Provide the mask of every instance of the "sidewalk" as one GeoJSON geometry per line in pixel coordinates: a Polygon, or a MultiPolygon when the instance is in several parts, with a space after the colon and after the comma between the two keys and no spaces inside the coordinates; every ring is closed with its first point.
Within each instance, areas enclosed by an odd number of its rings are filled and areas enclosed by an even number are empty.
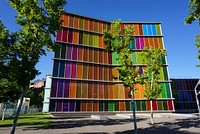
{"type": "MultiPolygon", "coordinates": [[[[55,117],[54,116],[54,121],[53,125],[46,127],[33,126],[29,127],[17,127],[16,130],[16,134],[111,134],[129,134],[133,133],[133,122],[132,115],[128,114],[120,114],[116,115],[106,115],[108,116],[103,115],[103,120],[96,119],[88,117],[71,117],[69,116],[65,118],[55,117]]],[[[190,114],[170,114],[167,113],[163,114],[154,114],[154,120],[155,124],[153,125],[150,124],[149,114],[137,114],[137,120],[138,134],[200,134],[200,117],[190,114]]],[[[6,127],[8,128],[0,128],[0,134],[9,134],[10,130],[10,128],[6,127]]]]}

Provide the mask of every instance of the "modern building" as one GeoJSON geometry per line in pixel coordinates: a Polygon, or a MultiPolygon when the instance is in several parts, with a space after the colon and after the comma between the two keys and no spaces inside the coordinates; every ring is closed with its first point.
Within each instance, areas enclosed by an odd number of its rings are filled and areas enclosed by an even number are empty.
{"type": "MultiPolygon", "coordinates": [[[[62,30],[57,32],[56,42],[60,43],[60,46],[55,53],[52,77],[52,83],[51,87],[49,112],[100,112],[107,111],[111,112],[124,111],[131,111],[131,102],[129,96],[128,98],[129,89],[124,87],[122,82],[113,78],[113,76],[118,76],[118,55],[114,52],[109,52],[105,50],[106,46],[104,43],[103,34],[103,30],[111,30],[111,22],[84,16],[70,13],[66,13],[61,16],[62,22],[62,30]]],[[[148,48],[151,46],[156,49],[158,48],[165,49],[162,35],[161,24],[158,22],[123,22],[122,29],[126,26],[133,26],[135,31],[133,35],[134,38],[130,47],[132,50],[132,54],[133,66],[139,66],[140,73],[142,73],[144,65],[141,64],[141,58],[140,54],[143,50],[144,46],[148,48]]],[[[162,69],[160,71],[160,84],[162,88],[162,92],[159,98],[153,102],[153,109],[157,112],[170,112],[174,110],[173,100],[171,90],[169,75],[168,70],[168,66],[164,57],[162,69]]],[[[144,89],[144,85],[138,85],[135,86],[139,89],[135,96],[136,111],[146,112],[150,110],[150,103],[143,95],[144,89]]]]}
{"type": "MultiPolygon", "coordinates": [[[[195,86],[196,86],[199,79],[189,79],[183,78],[175,79],[177,78],[172,78],[171,81],[172,81],[171,85],[173,97],[176,99],[174,99],[174,103],[175,111],[178,112],[198,112],[196,97],[195,92],[195,86]]],[[[200,100],[200,95],[198,95],[198,100],[200,100]]],[[[198,91],[200,91],[199,88],[200,88],[198,85],[198,91]]]]}

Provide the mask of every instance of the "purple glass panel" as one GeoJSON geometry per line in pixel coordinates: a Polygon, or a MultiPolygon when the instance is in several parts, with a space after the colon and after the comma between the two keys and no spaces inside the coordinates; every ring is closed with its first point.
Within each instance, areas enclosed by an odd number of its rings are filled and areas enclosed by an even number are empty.
{"type": "Polygon", "coordinates": [[[58,82],[58,86],[57,97],[63,97],[63,87],[64,81],[63,80],[59,80],[58,82]]]}
{"type": "Polygon", "coordinates": [[[71,78],[76,78],[77,68],[75,67],[77,67],[75,62],[74,64],[73,62],[72,67],[72,74],[71,78]]]}
{"type": "Polygon", "coordinates": [[[144,40],[141,36],[140,39],[141,49],[144,49],[144,40]]]}
{"type": "Polygon", "coordinates": [[[54,79],[52,80],[51,93],[51,97],[56,97],[57,87],[57,81],[59,81],[54,79]]]}
{"type": "Polygon", "coordinates": [[[73,46],[72,56],[72,60],[77,60],[78,58],[77,59],[78,55],[78,47],[77,46],[73,46]]]}
{"type": "Polygon", "coordinates": [[[70,45],[67,46],[66,57],[67,59],[71,59],[72,55],[72,46],[70,45]]]}
{"type": "Polygon", "coordinates": [[[136,42],[136,49],[140,49],[140,43],[139,38],[135,38],[136,42]]]}
{"type": "Polygon", "coordinates": [[[65,100],[63,103],[63,111],[69,111],[69,106],[68,101],[65,100]]]}
{"type": "Polygon", "coordinates": [[[139,67],[139,74],[143,74],[143,68],[141,67],[139,67]]]}
{"type": "Polygon", "coordinates": [[[56,41],[61,41],[62,34],[62,30],[58,30],[60,31],[57,31],[56,41]]]}
{"type": "Polygon", "coordinates": [[[73,30],[70,29],[68,35],[68,42],[71,43],[72,43],[73,37],[73,30]]]}
{"type": "Polygon", "coordinates": [[[57,112],[61,112],[62,110],[62,101],[60,100],[57,101],[56,110],[57,112]]]}
{"type": "Polygon", "coordinates": [[[69,90],[70,86],[70,82],[71,81],[67,80],[65,82],[64,94],[65,95],[63,96],[68,98],[69,96],[69,92],[70,88],[69,90]]]}
{"type": "Polygon", "coordinates": [[[70,104],[70,108],[69,111],[71,112],[75,112],[75,101],[70,101],[69,104],[70,104]]]}
{"type": "Polygon", "coordinates": [[[71,63],[70,62],[66,62],[65,76],[65,78],[70,78],[71,74],[71,63]]]}
{"type": "Polygon", "coordinates": [[[62,38],[62,42],[67,42],[67,38],[68,30],[64,29],[61,31],[63,31],[62,38]]]}

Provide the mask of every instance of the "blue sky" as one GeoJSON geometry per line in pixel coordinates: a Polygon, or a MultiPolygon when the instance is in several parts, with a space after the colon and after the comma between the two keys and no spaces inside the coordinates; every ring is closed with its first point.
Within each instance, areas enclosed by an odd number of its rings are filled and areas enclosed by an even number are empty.
{"type": "MultiPolygon", "coordinates": [[[[68,0],[66,5],[65,10],[69,12],[86,16],[92,17],[109,21],[120,19],[123,21],[140,21],[157,22],[161,22],[163,36],[165,47],[167,51],[167,60],[169,71],[170,77],[175,78],[200,78],[200,69],[195,66],[200,63],[197,59],[197,49],[194,44],[195,44],[195,35],[200,34],[200,29],[196,21],[193,24],[189,25],[184,24],[184,18],[188,16],[189,11],[188,9],[189,5],[188,0],[168,0],[164,1],[158,0],[122,0],[124,1],[116,0],[103,0],[99,1],[95,0],[68,0]]],[[[15,23],[15,11],[11,8],[6,0],[0,0],[0,18],[3,22],[7,29],[11,31],[16,31],[19,27],[15,23]]],[[[37,65],[37,69],[39,69],[42,74],[35,78],[38,79],[44,78],[46,74],[52,74],[53,59],[53,52],[48,52],[46,56],[41,58],[39,63],[37,65]]]]}

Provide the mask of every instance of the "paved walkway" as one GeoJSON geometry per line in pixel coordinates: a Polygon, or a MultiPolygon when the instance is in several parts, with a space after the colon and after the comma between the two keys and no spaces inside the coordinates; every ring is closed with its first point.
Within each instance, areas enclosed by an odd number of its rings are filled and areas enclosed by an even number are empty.
{"type": "MultiPolygon", "coordinates": [[[[117,115],[103,115],[104,118],[100,118],[103,120],[99,120],[98,118],[84,117],[66,117],[64,118],[56,117],[55,116],[53,125],[46,127],[30,126],[32,127],[17,127],[16,130],[16,134],[111,134],[130,134],[134,133],[133,128],[133,123],[131,118],[132,116],[128,114],[119,114],[117,115]],[[105,117],[107,117],[107,121],[106,119],[105,117]]],[[[137,120],[138,134],[200,134],[200,117],[188,114],[154,114],[154,120],[155,124],[153,125],[150,124],[149,114],[138,114],[137,116],[137,120]]],[[[11,128],[5,127],[4,128],[0,128],[0,134],[9,134],[11,128]]]]}

